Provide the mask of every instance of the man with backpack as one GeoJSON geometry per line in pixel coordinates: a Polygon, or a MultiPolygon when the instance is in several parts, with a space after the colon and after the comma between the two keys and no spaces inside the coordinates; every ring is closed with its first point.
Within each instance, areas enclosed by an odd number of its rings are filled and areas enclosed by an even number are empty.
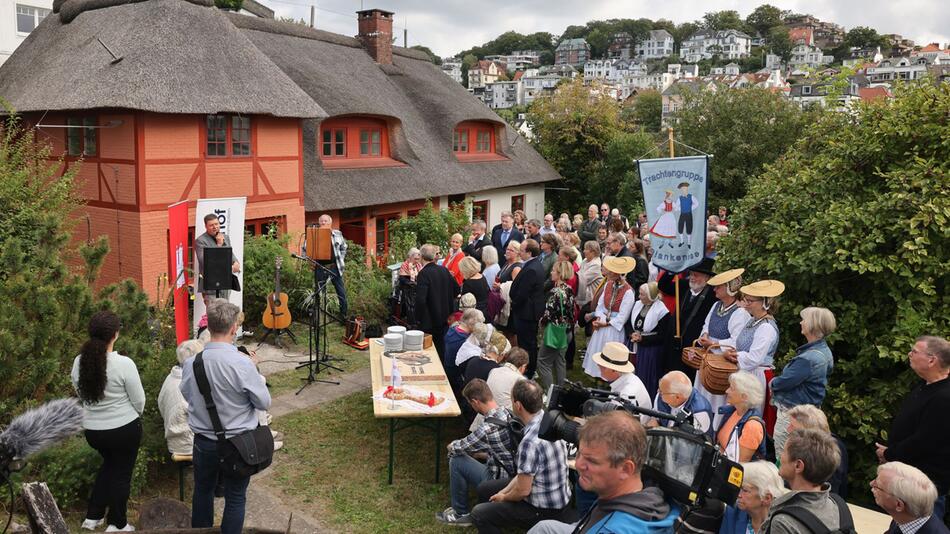
{"type": "Polygon", "coordinates": [[[839,533],[856,534],[852,517],[845,501],[838,496],[830,493],[830,486],[827,482],[832,476],[840,461],[840,454],[836,441],[828,433],[813,429],[796,429],[789,435],[781,455],[780,475],[788,484],[791,491],[774,502],[764,528],[765,534],[818,534],[839,533]]]}
{"type": "Polygon", "coordinates": [[[484,380],[475,377],[463,389],[462,394],[473,410],[484,417],[484,422],[465,438],[453,441],[448,446],[451,506],[442,512],[436,514],[436,519],[441,523],[457,526],[472,526],[472,521],[469,515],[468,500],[469,488],[473,488],[487,480],[512,477],[514,473],[514,462],[513,453],[517,445],[510,433],[508,426],[513,416],[509,410],[498,406],[488,385],[484,380]]]}

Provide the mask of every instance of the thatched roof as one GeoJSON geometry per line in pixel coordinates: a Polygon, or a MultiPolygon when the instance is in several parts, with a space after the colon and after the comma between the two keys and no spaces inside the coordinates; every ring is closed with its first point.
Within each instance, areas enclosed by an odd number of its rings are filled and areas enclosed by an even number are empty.
{"type": "MultiPolygon", "coordinates": [[[[231,21],[243,30],[250,40],[319,104],[331,116],[376,115],[398,125],[390,139],[393,156],[409,165],[402,167],[367,169],[325,169],[314,148],[305,151],[305,204],[308,211],[346,208],[412,200],[428,196],[451,195],[556,180],[561,177],[522,137],[493,112],[428,60],[428,56],[421,52],[393,47],[393,65],[377,65],[355,38],[315,30],[299,25],[230,15],[231,21]],[[509,160],[478,163],[459,163],[452,151],[453,131],[458,123],[467,120],[487,121],[497,125],[497,147],[509,160]]],[[[304,146],[317,147],[317,122],[306,121],[304,131],[304,146]]]]}
{"type": "Polygon", "coordinates": [[[223,112],[271,115],[281,117],[324,117],[326,113],[248,40],[221,11],[210,6],[210,0],[154,0],[132,3],[127,0],[67,0],[56,4],[58,15],[49,15],[0,68],[0,95],[18,112],[115,108],[182,114],[203,114],[223,112]],[[115,63],[107,47],[123,60],[115,63]]]}

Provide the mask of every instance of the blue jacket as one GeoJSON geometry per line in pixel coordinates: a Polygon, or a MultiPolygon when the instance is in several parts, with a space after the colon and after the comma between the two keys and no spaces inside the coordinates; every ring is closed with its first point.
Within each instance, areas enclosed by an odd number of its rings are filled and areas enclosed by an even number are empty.
{"type": "Polygon", "coordinates": [[[747,534],[747,530],[749,519],[748,513],[734,506],[728,506],[723,516],[722,522],[719,530],[719,534],[747,534]]]}
{"type": "MultiPolygon", "coordinates": [[[[691,395],[684,404],[683,409],[691,415],[705,412],[708,416],[710,423],[710,427],[705,434],[711,436],[713,431],[712,425],[713,417],[712,408],[710,402],[704,396],[697,394],[697,390],[693,389],[691,395]]],[[[672,408],[664,401],[660,395],[656,396],[656,410],[665,413],[672,413],[672,408]]],[[[660,420],[659,423],[663,426],[671,426],[673,422],[660,420]]],[[[692,416],[688,420],[692,425],[692,416]]]]}
{"type": "Polygon", "coordinates": [[[797,354],[784,368],[781,375],[771,380],[771,386],[773,397],[777,404],[788,407],[804,404],[821,405],[825,396],[828,376],[833,367],[833,357],[830,349],[823,338],[799,347],[797,354]]]}
{"type": "Polygon", "coordinates": [[[642,519],[632,514],[621,511],[613,511],[589,528],[585,530],[585,534],[673,534],[675,521],[681,511],[673,504],[665,518],[655,521],[650,521],[642,519]]]}
{"type": "Polygon", "coordinates": [[[460,372],[455,363],[457,354],[461,346],[468,338],[469,334],[460,332],[453,326],[446,331],[444,340],[445,344],[443,362],[443,366],[450,383],[454,387],[461,387],[461,377],[460,372]]]}
{"type": "MultiPolygon", "coordinates": [[[[753,417],[757,418],[765,429],[765,423],[759,410],[755,408],[750,408],[740,419],[736,425],[734,430],[736,431],[738,436],[741,436],[745,424],[753,417]]],[[[727,421],[736,410],[735,406],[727,404],[719,408],[718,413],[722,415],[720,422],[713,437],[714,443],[717,443],[718,435],[720,431],[727,421]]],[[[763,432],[763,437],[757,450],[752,457],[752,461],[765,459],[767,451],[767,432],[763,432]]]]}

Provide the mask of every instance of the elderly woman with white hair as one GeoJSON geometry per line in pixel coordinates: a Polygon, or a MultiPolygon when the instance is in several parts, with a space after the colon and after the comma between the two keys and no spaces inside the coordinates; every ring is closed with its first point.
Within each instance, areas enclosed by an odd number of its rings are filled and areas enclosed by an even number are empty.
{"type": "Polygon", "coordinates": [[[747,462],[754,459],[762,459],[765,455],[766,428],[759,408],[762,404],[765,394],[764,387],[756,376],[746,371],[738,371],[729,376],[729,386],[726,391],[726,403],[719,411],[723,418],[717,428],[716,439],[721,450],[732,460],[738,462],[747,462]]]}
{"type": "Polygon", "coordinates": [[[777,416],[774,434],[776,453],[780,455],[787,437],[788,411],[793,407],[806,404],[820,407],[826,394],[828,377],[833,367],[833,354],[824,338],[836,330],[836,321],[832,311],[822,307],[806,307],[800,312],[801,320],[801,331],[807,342],[798,348],[796,354],[782,370],[782,374],[771,381],[772,403],[777,407],[777,416]]]}
{"type": "Polygon", "coordinates": [[[775,465],[766,461],[755,461],[742,464],[743,470],[743,476],[742,485],[735,506],[728,507],[724,515],[719,534],[762,534],[772,502],[788,492],[775,465]]]}
{"type": "Polygon", "coordinates": [[[459,321],[451,326],[446,333],[445,353],[443,362],[447,378],[454,389],[461,393],[463,367],[461,367],[468,359],[478,354],[481,350],[472,350],[462,351],[462,347],[466,345],[477,326],[485,322],[484,315],[478,309],[470,308],[463,312],[459,321]]]}
{"type": "Polygon", "coordinates": [[[406,282],[414,283],[419,271],[422,267],[421,255],[420,250],[416,247],[412,247],[407,251],[406,259],[401,265],[398,272],[398,276],[406,282]]]}
{"type": "Polygon", "coordinates": [[[188,404],[180,391],[180,387],[184,362],[202,351],[205,344],[195,339],[190,339],[181,343],[176,349],[177,365],[173,366],[163,383],[157,400],[160,412],[164,421],[165,436],[169,452],[173,454],[192,455],[194,435],[188,423],[188,404]]]}
{"type": "Polygon", "coordinates": [[[481,250],[482,273],[490,287],[492,287],[500,271],[498,252],[494,246],[486,245],[481,250]]]}

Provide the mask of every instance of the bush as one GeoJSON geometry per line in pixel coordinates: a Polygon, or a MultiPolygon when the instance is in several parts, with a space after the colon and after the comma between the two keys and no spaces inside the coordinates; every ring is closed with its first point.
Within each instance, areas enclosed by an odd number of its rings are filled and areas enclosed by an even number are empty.
{"type": "Polygon", "coordinates": [[[950,160],[945,156],[950,150],[950,84],[923,83],[896,87],[894,100],[858,105],[853,114],[825,112],[805,137],[751,185],[730,219],[733,232],[722,241],[721,266],[746,267],[748,280],[775,277],[786,283],[785,310],[778,316],[782,338],[779,354],[790,356],[795,346],[801,344],[797,312],[807,305],[827,306],[838,318],[838,331],[829,338],[836,362],[824,408],[829,414],[833,430],[847,442],[851,456],[851,491],[868,497],[867,481],[874,477],[874,441],[884,441],[893,414],[917,377],[907,366],[906,354],[916,337],[923,334],[945,335],[950,329],[950,197],[950,160]]]}
{"type": "Polygon", "coordinates": [[[286,245],[290,239],[289,235],[278,236],[276,226],[270,226],[267,232],[259,236],[246,235],[244,249],[243,307],[245,314],[245,324],[255,325],[260,323],[267,304],[267,297],[275,290],[275,268],[276,258],[282,258],[281,281],[281,291],[287,293],[297,288],[309,288],[313,285],[309,277],[309,268],[291,257],[286,245]],[[303,270],[308,274],[305,286],[298,285],[300,278],[297,271],[303,270]]]}
{"type": "Polygon", "coordinates": [[[431,200],[427,199],[425,207],[416,215],[395,220],[390,223],[390,234],[393,244],[390,248],[389,262],[394,263],[404,261],[409,248],[426,244],[433,244],[438,246],[444,251],[448,249],[448,245],[451,235],[458,233],[465,235],[466,229],[470,222],[467,206],[456,204],[445,210],[438,210],[433,207],[431,200]]]}
{"type": "MultiPolygon", "coordinates": [[[[349,311],[350,315],[360,315],[370,324],[385,325],[389,316],[389,297],[392,291],[391,273],[386,269],[377,267],[374,262],[367,266],[365,247],[349,242],[345,268],[344,283],[346,287],[349,311]]],[[[331,287],[329,294],[333,295],[335,300],[335,294],[331,287]]]]}

